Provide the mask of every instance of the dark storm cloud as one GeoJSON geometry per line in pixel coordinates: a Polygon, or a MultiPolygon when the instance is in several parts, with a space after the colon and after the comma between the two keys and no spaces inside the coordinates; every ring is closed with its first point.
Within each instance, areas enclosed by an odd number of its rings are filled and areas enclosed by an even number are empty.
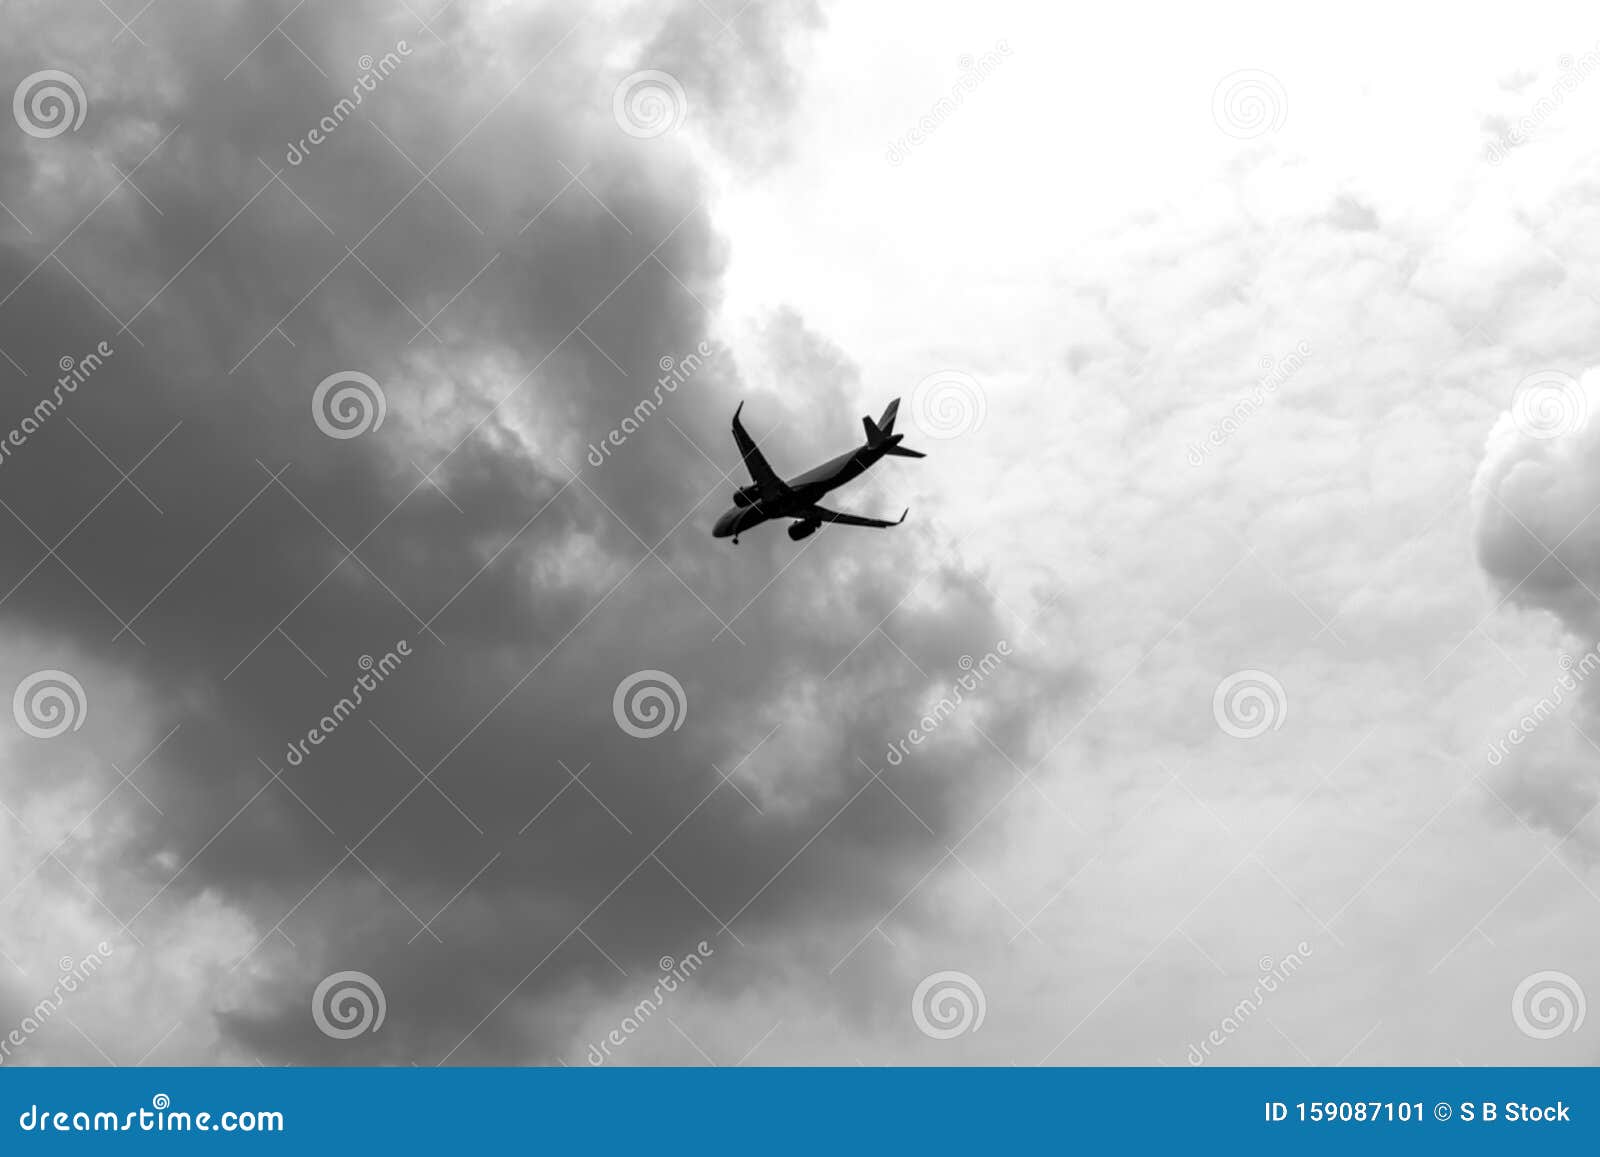
{"type": "Polygon", "coordinates": [[[790,3],[707,6],[682,6],[666,14],[659,29],[641,55],[657,67],[677,76],[695,95],[696,103],[714,115],[708,127],[721,149],[747,164],[759,166],[778,160],[786,151],[780,112],[796,97],[803,79],[799,69],[774,62],[791,62],[806,49],[795,33],[820,28],[823,18],[819,6],[811,0],[794,0],[790,3]]]}
{"type": "MultiPolygon", "coordinates": [[[[708,991],[758,984],[774,944],[831,960],[913,883],[1025,765],[1031,697],[1068,686],[1054,657],[1020,653],[980,718],[992,745],[964,732],[873,782],[884,752],[976,656],[1014,632],[977,577],[950,563],[924,532],[825,533],[798,548],[774,528],[733,550],[707,533],[740,476],[727,432],[742,369],[707,329],[725,255],[681,139],[629,137],[612,119],[612,89],[633,68],[676,69],[708,136],[742,138],[755,100],[764,125],[779,124],[794,83],[785,58],[815,14],[755,7],[726,36],[693,4],[666,16],[637,61],[612,62],[620,30],[582,6],[546,8],[490,35],[465,1],[429,30],[383,6],[305,5],[281,26],[253,5],[159,4],[108,54],[105,28],[66,32],[55,9],[30,9],[0,57],[8,83],[46,65],[74,72],[91,100],[84,129],[46,141],[0,133],[0,196],[34,231],[0,224],[0,347],[28,372],[0,365],[9,428],[49,390],[61,358],[113,351],[0,467],[0,617],[64,655],[135,679],[158,714],[137,730],[172,734],[138,779],[161,809],[71,837],[61,853],[154,954],[182,905],[216,897],[249,915],[261,942],[236,969],[187,994],[186,1017],[218,1020],[236,1048],[270,1060],[546,1061],[561,1052],[587,1001],[704,939],[718,946],[708,991]],[[326,1039],[307,1015],[316,981],[341,968],[378,976],[390,1003],[384,1031],[354,1042],[326,1039]],[[650,667],[670,671],[686,691],[684,724],[650,741],[625,735],[612,714],[620,681],[650,667]],[[312,390],[337,370],[371,374],[385,395],[384,424],[352,439],[327,437],[312,418],[312,390]],[[681,359],[707,341],[714,353],[595,468],[585,453],[653,393],[665,357],[681,359]],[[380,56],[404,39],[410,52],[296,165],[284,154],[351,91],[362,53],[380,56]],[[288,755],[377,659],[397,657],[360,709],[296,759],[288,755]]],[[[784,391],[758,400],[776,462],[795,470],[856,437],[854,368],[792,317],[777,317],[763,341],[784,391]]],[[[129,720],[102,709],[64,743],[122,763],[129,720]]],[[[137,1057],[169,1027],[153,1023],[124,1049],[137,1057]]]]}

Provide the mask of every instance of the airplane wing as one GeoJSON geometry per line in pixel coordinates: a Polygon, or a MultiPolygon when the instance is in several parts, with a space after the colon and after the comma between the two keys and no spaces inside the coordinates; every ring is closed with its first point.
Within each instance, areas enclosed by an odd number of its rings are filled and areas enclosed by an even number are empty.
{"type": "Polygon", "coordinates": [[[774,496],[786,493],[789,489],[770,466],[754,441],[744,428],[739,416],[742,406],[742,401],[734,414],[732,425],[733,435],[740,450],[745,465],[753,481],[765,496],[774,496]]]}
{"type": "Polygon", "coordinates": [[[832,511],[822,507],[813,505],[804,512],[804,519],[854,526],[874,528],[884,528],[898,525],[904,521],[909,509],[905,510],[899,519],[893,520],[878,519],[832,511]]]}

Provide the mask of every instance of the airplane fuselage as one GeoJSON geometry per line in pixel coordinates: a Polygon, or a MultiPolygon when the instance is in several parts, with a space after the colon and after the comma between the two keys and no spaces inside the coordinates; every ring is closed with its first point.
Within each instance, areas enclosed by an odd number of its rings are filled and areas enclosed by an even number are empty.
{"type": "Polygon", "coordinates": [[[713,537],[735,537],[766,521],[787,518],[803,518],[807,509],[816,504],[831,491],[855,479],[880,460],[885,452],[882,448],[863,445],[826,461],[822,465],[786,481],[792,493],[772,500],[758,498],[744,506],[734,506],[719,517],[713,529],[713,537]]]}

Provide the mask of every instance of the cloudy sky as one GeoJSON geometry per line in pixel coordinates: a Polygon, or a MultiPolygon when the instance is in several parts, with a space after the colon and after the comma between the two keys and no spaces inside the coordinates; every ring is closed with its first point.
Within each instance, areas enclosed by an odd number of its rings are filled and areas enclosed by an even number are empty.
{"type": "Polygon", "coordinates": [[[1600,993],[1600,478],[1600,143],[1600,30],[1577,4],[1411,25],[1388,5],[1313,25],[1267,5],[1042,12],[1036,4],[858,6],[725,0],[663,5],[6,0],[0,78],[14,97],[0,146],[0,693],[0,1064],[172,1064],[1567,1064],[1600,1059],[1586,998],[1600,993]],[[860,440],[860,417],[898,396],[914,461],[887,459],[834,505],[910,519],[888,533],[833,526],[798,544],[770,525],[732,545],[709,532],[744,477],[727,426],[737,403],[779,472],[794,474],[860,440]]]}

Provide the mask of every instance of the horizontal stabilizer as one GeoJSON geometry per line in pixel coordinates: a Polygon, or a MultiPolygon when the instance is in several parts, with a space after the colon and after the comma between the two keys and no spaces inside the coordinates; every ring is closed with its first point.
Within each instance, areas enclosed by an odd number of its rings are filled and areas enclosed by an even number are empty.
{"type": "Polygon", "coordinates": [[[862,420],[868,446],[874,448],[880,447],[893,436],[900,400],[896,398],[888,405],[879,419],[875,423],[870,415],[864,415],[862,420]]]}

